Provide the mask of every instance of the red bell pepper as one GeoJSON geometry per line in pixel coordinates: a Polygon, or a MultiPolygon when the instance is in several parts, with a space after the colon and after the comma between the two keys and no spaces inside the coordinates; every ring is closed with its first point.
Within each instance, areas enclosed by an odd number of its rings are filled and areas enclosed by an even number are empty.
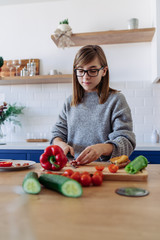
{"type": "Polygon", "coordinates": [[[66,164],[68,160],[63,151],[59,146],[55,145],[51,145],[46,148],[44,152],[40,157],[40,162],[42,167],[47,170],[51,170],[56,171],[62,169],[66,164]]]}
{"type": "Polygon", "coordinates": [[[12,162],[9,162],[5,161],[7,162],[4,161],[2,162],[0,162],[0,167],[11,167],[12,166],[12,162]]]}

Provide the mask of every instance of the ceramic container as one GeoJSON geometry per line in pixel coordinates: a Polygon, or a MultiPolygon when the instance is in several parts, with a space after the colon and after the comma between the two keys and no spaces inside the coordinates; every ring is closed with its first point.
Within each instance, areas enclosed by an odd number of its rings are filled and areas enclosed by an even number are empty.
{"type": "Polygon", "coordinates": [[[128,20],[128,29],[137,29],[139,24],[139,20],[136,18],[132,18],[128,20]]]}

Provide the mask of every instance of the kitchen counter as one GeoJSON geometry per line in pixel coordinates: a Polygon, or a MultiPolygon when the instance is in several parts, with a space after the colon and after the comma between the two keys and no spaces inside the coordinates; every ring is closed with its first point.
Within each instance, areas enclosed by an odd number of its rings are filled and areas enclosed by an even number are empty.
{"type": "MultiPolygon", "coordinates": [[[[39,150],[37,149],[43,150],[49,145],[50,145],[49,141],[47,142],[13,142],[9,142],[4,145],[0,145],[0,149],[32,149],[37,150],[35,149],[39,150]]],[[[139,150],[146,151],[144,150],[149,151],[160,151],[160,143],[152,144],[154,143],[137,143],[136,149],[134,150],[139,151],[139,150]]]]}
{"type": "Polygon", "coordinates": [[[137,145],[135,149],[137,151],[141,150],[144,151],[160,151],[160,143],[145,143],[141,144],[137,143],[137,145]]]}
{"type": "Polygon", "coordinates": [[[0,145],[0,149],[17,149],[21,150],[22,149],[26,149],[26,150],[28,149],[33,150],[31,149],[38,150],[43,150],[48,146],[50,145],[49,141],[47,142],[7,142],[6,144],[0,145]]]}
{"type": "MultiPolygon", "coordinates": [[[[42,154],[46,147],[50,145],[50,144],[49,140],[48,142],[16,142],[8,143],[4,145],[0,145],[0,159],[4,159],[31,160],[38,162],[39,162],[40,155],[42,154]]],[[[160,164],[160,143],[155,144],[149,143],[147,144],[137,144],[136,148],[130,156],[130,160],[132,160],[136,157],[140,155],[144,155],[148,160],[151,164],[160,164]]]]}
{"type": "MultiPolygon", "coordinates": [[[[29,239],[42,240],[47,239],[70,240],[77,239],[75,240],[90,239],[95,240],[99,239],[126,240],[152,240],[150,239],[159,240],[160,232],[159,224],[160,214],[159,202],[160,196],[159,186],[160,178],[160,165],[150,165],[147,167],[148,175],[148,181],[144,182],[114,181],[104,181],[101,187],[96,187],[92,186],[83,188],[83,195],[77,199],[65,197],[58,193],[48,189],[42,188],[41,194],[35,195],[28,195],[28,217],[32,227],[35,238],[31,238],[29,239]],[[149,191],[151,193],[144,197],[126,197],[115,194],[115,190],[121,187],[136,187],[143,188],[149,191]]],[[[30,171],[35,171],[40,174],[41,170],[40,164],[36,164],[30,169],[20,171],[0,172],[0,186],[21,185],[25,175],[30,171]]],[[[10,229],[8,224],[2,227],[1,236],[3,236],[4,228],[10,229]]],[[[23,230],[22,235],[19,239],[23,239],[23,230]]],[[[1,217],[1,227],[3,222],[1,217]]],[[[23,222],[23,218],[18,220],[23,222]]]]}

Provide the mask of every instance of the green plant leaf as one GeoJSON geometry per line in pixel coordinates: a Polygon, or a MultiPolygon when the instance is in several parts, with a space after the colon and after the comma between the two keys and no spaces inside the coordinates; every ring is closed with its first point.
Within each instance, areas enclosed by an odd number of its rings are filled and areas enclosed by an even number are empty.
{"type": "Polygon", "coordinates": [[[61,24],[69,24],[68,19],[66,19],[60,22],[58,23],[61,24]]]}
{"type": "Polygon", "coordinates": [[[21,125],[19,120],[15,119],[19,116],[17,115],[23,114],[23,111],[25,107],[23,106],[17,106],[15,102],[13,105],[9,104],[7,105],[9,106],[3,105],[1,105],[0,108],[0,124],[4,124],[5,121],[9,121],[14,123],[15,124],[21,125]]]}
{"type": "Polygon", "coordinates": [[[4,61],[2,57],[0,55],[0,67],[2,67],[4,63],[4,61]]]}

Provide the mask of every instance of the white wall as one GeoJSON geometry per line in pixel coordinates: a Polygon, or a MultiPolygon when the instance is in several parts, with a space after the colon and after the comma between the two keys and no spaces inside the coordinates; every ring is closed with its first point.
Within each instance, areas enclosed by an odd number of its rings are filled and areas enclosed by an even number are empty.
{"type": "MultiPolygon", "coordinates": [[[[5,6],[0,6],[0,19],[3,24],[1,28],[0,47],[1,45],[1,54],[5,59],[22,58],[41,58],[41,74],[47,74],[52,67],[66,73],[71,73],[73,59],[78,48],[66,49],[58,49],[51,39],[51,34],[53,34],[57,27],[59,22],[65,18],[69,18],[70,25],[74,33],[96,31],[103,31],[113,29],[126,29],[128,19],[135,17],[139,18],[140,23],[139,27],[152,27],[152,19],[150,7],[151,3],[151,0],[111,0],[99,0],[101,1],[94,0],[70,1],[57,1],[41,3],[24,4],[5,6]]],[[[144,75],[144,69],[149,66],[150,48],[150,43],[146,44],[143,43],[139,44],[128,44],[104,46],[112,72],[114,72],[113,79],[117,80],[120,76],[124,81],[124,77],[131,80],[131,77],[135,79],[140,78],[146,79],[146,75],[148,77],[149,73],[144,75]],[[119,75],[125,73],[125,76],[119,75]],[[142,68],[138,68],[140,64],[142,68]],[[136,68],[138,71],[134,72],[136,68]]]]}
{"type": "MultiPolygon", "coordinates": [[[[100,1],[92,0],[68,0],[64,1],[51,1],[43,3],[24,4],[0,6],[0,22],[4,24],[1,25],[0,42],[0,54],[4,59],[27,58],[39,58],[41,62],[40,64],[41,74],[48,74],[50,69],[56,69],[64,73],[71,73],[73,60],[76,53],[79,47],[75,47],[66,49],[59,49],[51,39],[51,34],[53,34],[61,20],[68,18],[73,33],[83,32],[100,31],[115,29],[127,29],[127,23],[128,19],[135,17],[139,18],[139,28],[146,28],[154,26],[154,12],[152,6],[155,0],[98,0],[100,1]]],[[[114,87],[123,90],[131,108],[134,120],[134,128],[138,142],[148,142],[153,127],[159,128],[158,122],[154,122],[154,115],[159,115],[159,111],[158,107],[153,106],[154,99],[159,100],[158,88],[153,89],[152,78],[151,59],[153,59],[153,48],[152,43],[137,43],[131,44],[106,45],[102,46],[106,54],[110,69],[110,79],[111,83],[114,87]]],[[[6,101],[11,103],[15,102],[20,103],[26,106],[25,115],[21,118],[22,122],[22,128],[17,128],[15,133],[8,128],[8,140],[13,141],[20,141],[25,139],[27,132],[45,132],[49,133],[66,96],[71,93],[71,84],[41,84],[37,85],[0,86],[0,96],[4,96],[6,101]]]]}
{"type": "Polygon", "coordinates": [[[157,72],[156,77],[158,77],[159,80],[160,78],[160,1],[156,0],[156,7],[157,5],[156,14],[156,25],[157,29],[156,36],[157,45],[156,43],[157,49],[157,70],[156,68],[157,72]]]}

